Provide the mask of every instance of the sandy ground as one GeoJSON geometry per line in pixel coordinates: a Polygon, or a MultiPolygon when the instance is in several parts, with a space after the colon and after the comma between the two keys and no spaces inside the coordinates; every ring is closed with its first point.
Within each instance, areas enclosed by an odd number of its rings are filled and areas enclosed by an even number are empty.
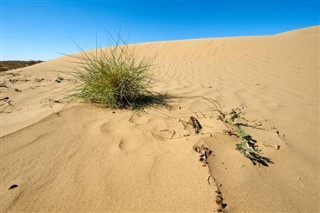
{"type": "Polygon", "coordinates": [[[148,43],[135,45],[137,55],[156,56],[155,66],[151,71],[154,77],[153,87],[154,91],[169,94],[169,107],[157,107],[138,112],[107,109],[84,103],[70,102],[66,99],[72,90],[74,79],[70,76],[72,61],[70,57],[63,57],[22,69],[1,73],[0,101],[1,121],[1,197],[1,212],[203,212],[227,211],[232,212],[320,212],[319,105],[319,27],[312,27],[271,36],[223,38],[148,43]],[[217,101],[225,112],[237,107],[246,106],[246,119],[257,119],[263,121],[263,130],[246,128],[262,151],[261,155],[273,160],[268,166],[254,165],[235,149],[238,139],[223,133],[230,126],[217,119],[216,107],[208,99],[217,101]],[[212,150],[207,166],[203,166],[194,147],[202,144],[212,150]],[[197,135],[189,121],[190,115],[196,117],[204,128],[197,135]],[[280,134],[273,131],[274,126],[280,134]]]}

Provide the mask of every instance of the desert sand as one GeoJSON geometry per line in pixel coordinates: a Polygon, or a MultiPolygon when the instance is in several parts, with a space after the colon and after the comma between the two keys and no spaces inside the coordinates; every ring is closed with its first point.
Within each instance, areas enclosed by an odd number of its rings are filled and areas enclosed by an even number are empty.
{"type": "Polygon", "coordinates": [[[74,59],[65,56],[25,68],[1,73],[0,102],[1,114],[1,175],[1,212],[219,212],[320,212],[319,127],[319,26],[316,26],[269,36],[236,37],[155,42],[132,45],[138,56],[156,56],[151,72],[153,76],[152,90],[168,95],[168,107],[156,106],[141,111],[115,110],[67,99],[73,90],[74,79],[71,75],[74,59]],[[208,99],[217,101],[225,112],[238,107],[246,107],[246,118],[262,120],[264,130],[247,128],[264,155],[273,161],[267,166],[255,165],[236,150],[237,138],[225,134],[226,124],[217,119],[216,107],[208,99]],[[195,145],[203,145],[212,150],[206,167],[199,160],[199,154],[193,150],[195,145]],[[190,115],[196,117],[204,128],[197,135],[192,126],[188,123],[190,115]]]}

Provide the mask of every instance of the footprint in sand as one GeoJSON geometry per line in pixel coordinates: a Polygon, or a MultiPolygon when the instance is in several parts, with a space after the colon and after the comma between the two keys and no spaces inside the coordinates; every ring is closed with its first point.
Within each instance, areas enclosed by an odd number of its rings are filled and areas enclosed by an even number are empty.
{"type": "Polygon", "coordinates": [[[121,141],[120,139],[119,145],[118,145],[121,150],[124,151],[133,151],[139,148],[140,147],[140,143],[137,143],[137,141],[133,141],[127,140],[122,139],[121,141]]]}

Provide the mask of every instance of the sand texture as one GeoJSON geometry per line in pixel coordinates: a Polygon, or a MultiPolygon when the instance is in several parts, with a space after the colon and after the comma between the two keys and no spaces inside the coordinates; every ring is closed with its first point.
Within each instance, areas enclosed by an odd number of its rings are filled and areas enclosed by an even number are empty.
{"type": "Polygon", "coordinates": [[[133,45],[138,56],[156,56],[151,72],[153,76],[152,90],[168,95],[168,106],[155,106],[142,111],[114,110],[67,99],[72,92],[75,79],[71,74],[71,67],[76,66],[75,59],[65,56],[29,67],[1,73],[0,96],[1,136],[0,140],[1,180],[1,212],[219,212],[319,212],[320,208],[319,69],[319,53],[320,27],[316,26],[270,36],[259,36],[156,42],[133,45]],[[267,166],[254,165],[235,148],[239,138],[224,133],[231,127],[216,118],[219,114],[216,110],[219,104],[223,113],[238,107],[246,107],[246,119],[262,121],[262,129],[245,128],[257,142],[262,155],[271,159],[267,166]],[[213,151],[206,166],[199,160],[199,154],[194,149],[202,145],[213,151]],[[189,119],[191,115],[197,118],[202,126],[200,133],[196,134],[189,119]]]}

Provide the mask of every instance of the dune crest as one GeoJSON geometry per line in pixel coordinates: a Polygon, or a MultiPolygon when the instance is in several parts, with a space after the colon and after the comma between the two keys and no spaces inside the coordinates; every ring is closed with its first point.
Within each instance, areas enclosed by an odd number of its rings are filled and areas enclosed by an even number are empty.
{"type": "Polygon", "coordinates": [[[313,27],[308,27],[300,29],[290,31],[278,34],[279,35],[286,35],[290,36],[291,34],[291,36],[296,35],[318,35],[319,37],[320,33],[320,27],[318,26],[311,26],[313,27]]]}

